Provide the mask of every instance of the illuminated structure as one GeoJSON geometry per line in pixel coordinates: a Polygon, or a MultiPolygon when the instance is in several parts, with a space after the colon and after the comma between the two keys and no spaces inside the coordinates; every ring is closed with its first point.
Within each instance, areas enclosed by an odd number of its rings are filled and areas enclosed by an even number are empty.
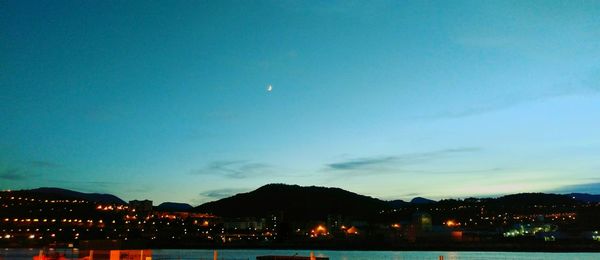
{"type": "Polygon", "coordinates": [[[266,220],[263,218],[237,218],[235,219],[229,219],[225,221],[224,221],[223,225],[226,231],[227,230],[263,230],[266,226],[266,220]]]}
{"type": "Polygon", "coordinates": [[[129,206],[136,211],[141,212],[151,212],[153,208],[153,202],[150,200],[131,200],[133,201],[129,201],[129,206]]]}
{"type": "Polygon", "coordinates": [[[431,231],[432,229],[432,219],[430,214],[421,212],[418,212],[413,214],[413,224],[415,227],[417,231],[431,231]]]}

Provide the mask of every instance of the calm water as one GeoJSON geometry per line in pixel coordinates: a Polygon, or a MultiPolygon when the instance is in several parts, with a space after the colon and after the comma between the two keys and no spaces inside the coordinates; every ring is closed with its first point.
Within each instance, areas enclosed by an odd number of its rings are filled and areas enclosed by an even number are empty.
{"type": "MultiPolygon", "coordinates": [[[[343,260],[431,260],[438,260],[440,256],[444,256],[444,260],[475,259],[499,259],[553,260],[564,259],[596,260],[600,258],[600,253],[532,253],[510,252],[455,252],[433,251],[337,251],[315,250],[315,256],[324,256],[328,257],[332,260],[338,259],[343,260]]],[[[310,250],[218,250],[219,259],[230,260],[234,259],[239,260],[243,259],[254,260],[256,256],[265,255],[298,255],[309,256],[310,250]]],[[[192,259],[212,259],[213,255],[213,250],[167,250],[152,250],[152,260],[172,260],[179,259],[183,260],[192,259]]],[[[39,253],[39,249],[0,249],[0,259],[5,260],[30,260],[39,253]]],[[[56,251],[66,254],[67,259],[77,259],[79,252],[68,249],[56,249],[56,251]]]]}

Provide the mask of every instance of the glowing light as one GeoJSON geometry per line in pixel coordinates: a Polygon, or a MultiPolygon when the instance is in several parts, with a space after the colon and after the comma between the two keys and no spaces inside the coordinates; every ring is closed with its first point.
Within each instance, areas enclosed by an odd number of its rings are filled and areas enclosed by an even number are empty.
{"type": "Polygon", "coordinates": [[[358,234],[358,229],[355,227],[353,226],[349,228],[346,232],[349,234],[354,234],[354,235],[358,234]]]}
{"type": "Polygon", "coordinates": [[[311,230],[311,237],[315,237],[321,235],[328,235],[327,229],[322,225],[318,225],[318,226],[311,230]]]}
{"type": "Polygon", "coordinates": [[[458,226],[461,224],[453,220],[448,220],[446,223],[446,225],[449,227],[453,227],[458,226]]]}

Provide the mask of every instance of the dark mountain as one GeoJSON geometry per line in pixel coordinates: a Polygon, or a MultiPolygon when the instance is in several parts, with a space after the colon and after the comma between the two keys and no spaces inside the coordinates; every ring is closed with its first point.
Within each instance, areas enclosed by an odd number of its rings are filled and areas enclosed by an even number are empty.
{"type": "Polygon", "coordinates": [[[86,193],[78,192],[70,190],[58,188],[43,187],[38,189],[25,190],[22,192],[29,192],[29,193],[42,195],[49,198],[56,198],[58,199],[63,198],[78,199],[82,199],[90,201],[102,203],[119,204],[128,204],[120,198],[110,194],[90,193],[86,193]]]}
{"type": "Polygon", "coordinates": [[[410,202],[410,203],[417,204],[425,204],[436,203],[436,201],[429,199],[421,197],[414,197],[410,202]]]}
{"type": "Polygon", "coordinates": [[[315,187],[317,186],[304,187],[296,185],[276,184],[270,184],[261,187],[251,192],[238,194],[233,196],[216,201],[203,204],[195,208],[196,211],[210,213],[222,216],[235,217],[266,216],[270,214],[283,214],[287,219],[294,220],[323,220],[330,214],[337,214],[348,216],[366,217],[372,215],[380,210],[389,208],[388,203],[384,201],[370,197],[361,195],[338,188],[315,187]]]}
{"type": "Polygon", "coordinates": [[[393,208],[399,208],[405,206],[410,205],[410,203],[403,200],[391,200],[393,201],[388,201],[389,206],[393,208]]]}
{"type": "Polygon", "coordinates": [[[157,211],[172,212],[185,212],[193,210],[192,206],[186,203],[166,202],[165,202],[155,207],[157,211]]]}
{"type": "Polygon", "coordinates": [[[575,200],[567,195],[554,194],[550,193],[518,193],[500,197],[495,200],[500,203],[509,204],[521,204],[532,205],[539,204],[537,205],[562,204],[572,204],[575,200]]]}
{"type": "Polygon", "coordinates": [[[596,195],[585,193],[572,193],[566,195],[576,200],[591,203],[596,203],[600,202],[600,195],[596,195]]]}
{"type": "Polygon", "coordinates": [[[552,194],[540,193],[520,193],[518,194],[513,194],[500,197],[495,200],[495,203],[511,207],[515,207],[535,205],[542,205],[546,206],[555,205],[574,205],[579,202],[567,195],[552,194]]]}

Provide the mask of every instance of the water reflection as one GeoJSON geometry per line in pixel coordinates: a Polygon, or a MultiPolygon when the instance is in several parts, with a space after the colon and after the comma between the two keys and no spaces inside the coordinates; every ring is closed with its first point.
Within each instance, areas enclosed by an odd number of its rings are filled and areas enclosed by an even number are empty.
{"type": "MultiPolygon", "coordinates": [[[[328,257],[332,260],[340,259],[346,260],[438,260],[442,256],[444,260],[496,260],[503,259],[544,260],[561,260],[565,259],[592,260],[600,259],[600,253],[555,253],[533,252],[475,252],[421,251],[347,251],[315,250],[313,254],[317,257],[328,257]]],[[[184,260],[188,259],[201,260],[213,260],[215,251],[204,249],[176,250],[170,249],[135,250],[78,250],[74,248],[41,249],[27,249],[5,248],[0,250],[0,260],[25,260],[40,259],[49,260],[60,259],[77,260],[81,259],[96,260],[111,260],[116,259],[133,260],[184,260]]],[[[291,256],[295,255],[304,256],[309,256],[312,250],[287,250],[239,249],[235,250],[225,249],[218,251],[218,260],[254,260],[258,256],[270,255],[291,256]]]]}
{"type": "Polygon", "coordinates": [[[33,256],[33,260],[65,260],[69,259],[88,260],[152,260],[152,250],[148,249],[143,250],[72,250],[69,255],[69,251],[52,250],[46,251],[40,250],[38,255],[33,256]]]}

